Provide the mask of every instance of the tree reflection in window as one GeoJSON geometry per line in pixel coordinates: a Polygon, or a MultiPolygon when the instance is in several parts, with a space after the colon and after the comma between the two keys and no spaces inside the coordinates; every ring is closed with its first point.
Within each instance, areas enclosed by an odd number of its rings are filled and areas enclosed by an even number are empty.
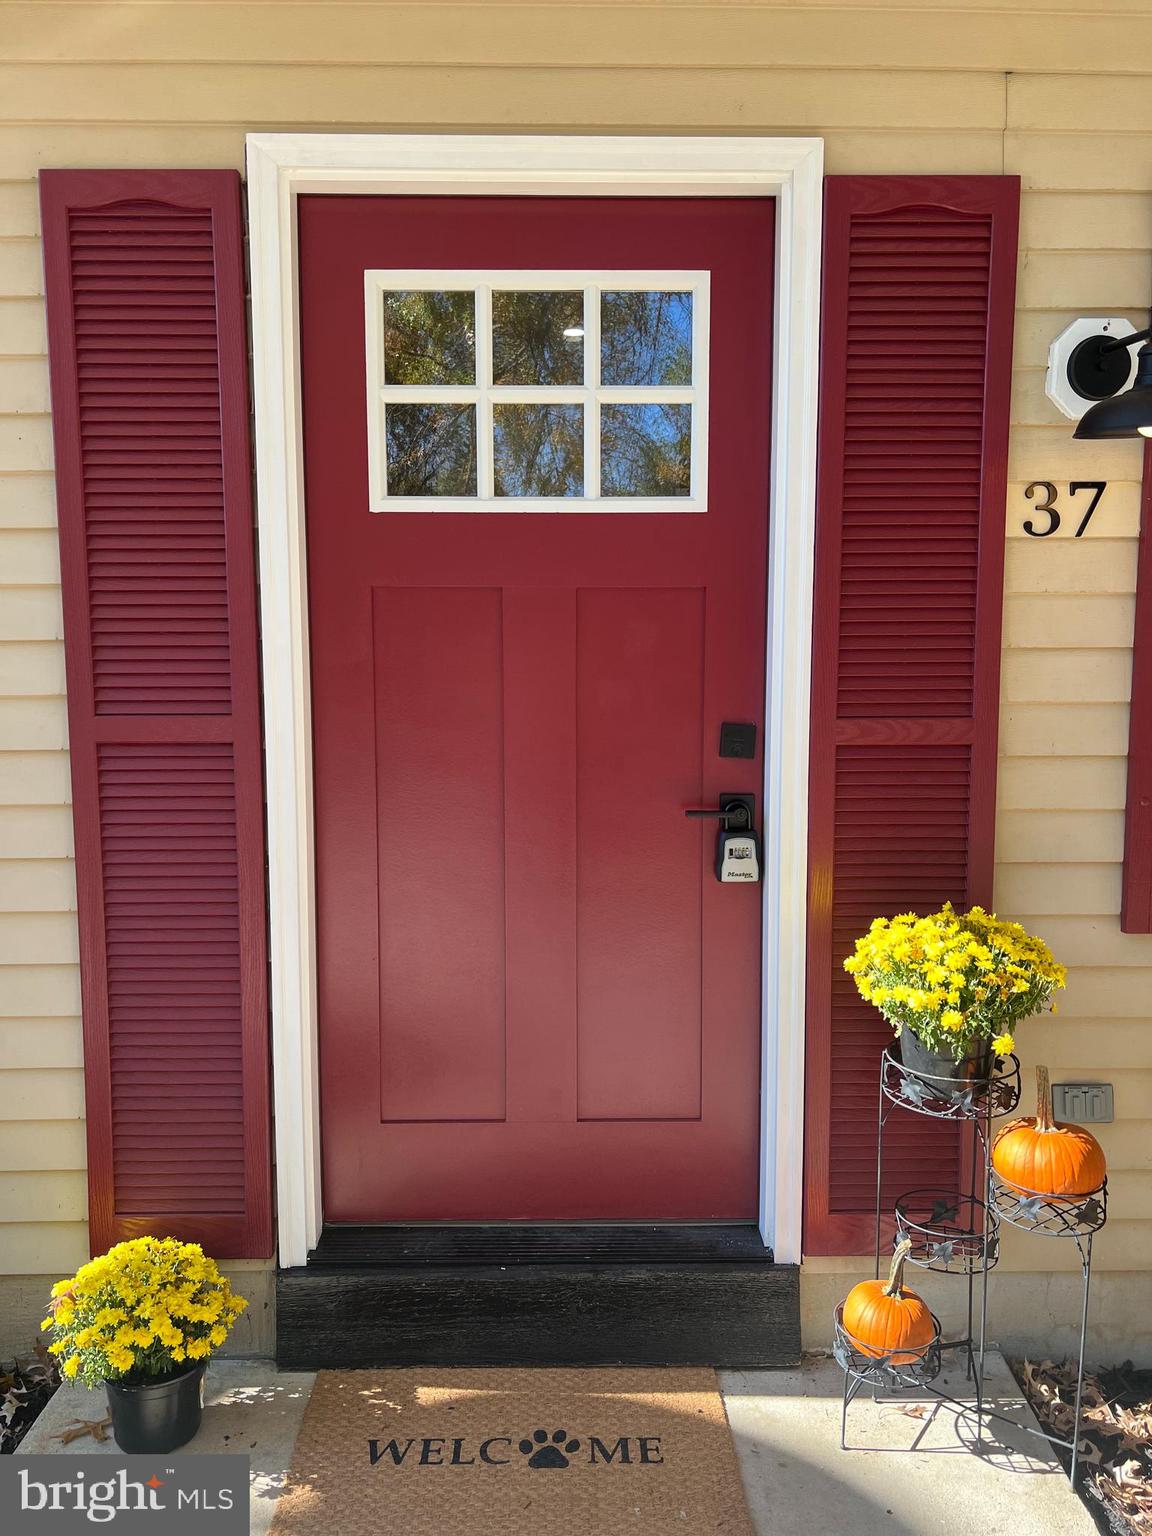
{"type": "Polygon", "coordinates": [[[601,416],[601,491],[604,496],[643,497],[689,496],[691,476],[691,406],[679,404],[647,404],[603,406],[601,416]]]}
{"type": "Polygon", "coordinates": [[[493,333],[493,384],[507,386],[580,385],[584,381],[583,324],[583,292],[496,291],[492,295],[493,333]]]}
{"type": "Polygon", "coordinates": [[[476,382],[475,345],[475,294],[470,291],[449,292],[428,290],[384,292],[384,343],[385,383],[401,385],[470,385],[476,382]]]}
{"type": "Polygon", "coordinates": [[[476,411],[474,405],[389,402],[386,406],[387,491],[389,496],[476,496],[477,490],[476,443],[476,411]]]}
{"type": "Polygon", "coordinates": [[[583,495],[583,406],[568,404],[554,405],[495,403],[494,408],[494,487],[496,496],[574,497],[583,495]]]}
{"type": "Polygon", "coordinates": [[[686,386],[692,383],[692,293],[632,290],[604,292],[601,296],[601,384],[608,386],[686,386]]]}

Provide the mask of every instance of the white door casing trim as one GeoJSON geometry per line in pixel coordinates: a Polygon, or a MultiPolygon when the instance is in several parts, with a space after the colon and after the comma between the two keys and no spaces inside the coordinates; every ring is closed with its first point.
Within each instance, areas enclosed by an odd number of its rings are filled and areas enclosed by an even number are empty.
{"type": "Polygon", "coordinates": [[[311,746],[298,320],[296,200],[301,193],[641,196],[769,196],[777,198],[771,494],[765,725],[762,1053],[761,1231],[781,1263],[801,1260],[808,775],[823,149],[818,138],[253,134],[247,140],[263,694],[266,749],[273,1071],[279,1260],[286,1267],[302,1265],[321,1234],[321,1204],[311,746]]]}

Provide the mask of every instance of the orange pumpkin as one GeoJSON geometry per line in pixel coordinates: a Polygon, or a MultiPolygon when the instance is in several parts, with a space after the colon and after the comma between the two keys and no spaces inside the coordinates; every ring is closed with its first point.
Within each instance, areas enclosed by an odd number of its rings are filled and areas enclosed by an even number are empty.
{"type": "Polygon", "coordinates": [[[843,1326],[861,1353],[872,1358],[890,1356],[893,1365],[909,1364],[921,1358],[935,1336],[935,1324],[927,1304],[914,1292],[903,1287],[903,1271],[912,1243],[906,1239],[896,1247],[888,1280],[872,1280],[859,1283],[849,1293],[842,1307],[843,1326]]]}
{"type": "Polygon", "coordinates": [[[1054,1122],[1048,1068],[1037,1067],[1037,1115],[1012,1123],[999,1133],[993,1146],[992,1165],[1002,1181],[1014,1189],[1055,1199],[1087,1196],[1103,1183],[1106,1173],[1105,1155],[1096,1138],[1082,1126],[1054,1122]]]}

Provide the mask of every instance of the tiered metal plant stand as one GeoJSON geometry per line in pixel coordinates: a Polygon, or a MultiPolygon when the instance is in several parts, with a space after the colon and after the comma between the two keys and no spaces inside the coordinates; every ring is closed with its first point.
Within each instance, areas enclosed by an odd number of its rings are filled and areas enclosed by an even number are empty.
{"type": "Polygon", "coordinates": [[[1080,1428],[1094,1237],[1107,1221],[1107,1179],[1096,1189],[1087,1194],[1061,1199],[1006,1184],[989,1165],[988,1175],[989,1207],[1001,1220],[1028,1232],[1043,1236],[1070,1239],[1076,1243],[1082,1271],[1082,1299],[1072,1439],[1068,1440],[1051,1433],[1022,1426],[1069,1452],[1069,1480],[1075,1486],[1079,1464],[1080,1428]]]}
{"type": "Polygon", "coordinates": [[[954,1080],[916,1071],[904,1065],[894,1044],[881,1057],[877,1149],[875,1237],[875,1276],[880,1278],[882,1197],[886,1126],[895,1109],[971,1125],[966,1193],[923,1186],[903,1193],[894,1203],[895,1245],[907,1239],[912,1246],[905,1263],[919,1268],[963,1277],[967,1285],[967,1321],[964,1336],[944,1341],[936,1315],[934,1337],[922,1354],[875,1355],[845,1330],[841,1307],[836,1311],[834,1355],[845,1372],[840,1447],[847,1450],[847,1409],[862,1389],[904,1391],[921,1388],[975,1421],[976,1445],[981,1443],[985,1418],[996,1418],[1063,1447],[1070,1453],[1070,1481],[1076,1482],[1093,1238],[1107,1218],[1107,1181],[1089,1195],[1061,1201],[1013,1188],[1000,1180],[991,1167],[992,1121],[1014,1112],[1020,1100],[1020,1063],[1014,1055],[994,1060],[990,1077],[972,1079],[959,1091],[954,1080]],[[1071,1441],[1028,1425],[986,1405],[984,1398],[988,1276],[998,1261],[1001,1220],[1033,1233],[1075,1240],[1081,1258],[1083,1289],[1074,1430],[1071,1441]],[[946,1353],[964,1359],[967,1379],[973,1383],[975,1403],[960,1400],[935,1384],[946,1353]]]}

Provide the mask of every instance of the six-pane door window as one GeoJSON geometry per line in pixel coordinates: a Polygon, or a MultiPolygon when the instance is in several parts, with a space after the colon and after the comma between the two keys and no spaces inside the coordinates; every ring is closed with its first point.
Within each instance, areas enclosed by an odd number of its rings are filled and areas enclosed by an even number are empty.
{"type": "Polygon", "coordinates": [[[366,280],[371,510],[703,510],[706,484],[708,273],[498,273],[369,271],[366,280]]]}

